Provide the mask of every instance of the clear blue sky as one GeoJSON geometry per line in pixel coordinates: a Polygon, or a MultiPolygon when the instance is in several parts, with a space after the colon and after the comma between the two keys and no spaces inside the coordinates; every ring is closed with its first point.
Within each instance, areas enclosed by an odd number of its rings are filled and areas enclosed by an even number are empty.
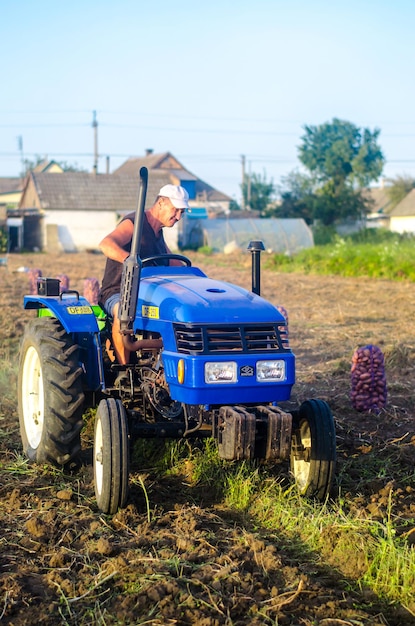
{"type": "Polygon", "coordinates": [[[172,152],[188,169],[213,186],[240,200],[241,155],[246,155],[246,170],[265,175],[275,183],[300,166],[297,156],[304,125],[319,125],[336,117],[370,129],[381,128],[379,143],[387,160],[385,177],[407,174],[415,176],[415,2],[411,0],[206,0],[147,0],[72,0],[68,2],[20,0],[0,0],[1,97],[0,102],[0,176],[19,176],[22,167],[17,137],[22,137],[24,157],[32,160],[39,155],[92,169],[94,140],[91,124],[94,109],[97,113],[98,129],[99,171],[104,173],[108,154],[111,172],[128,157],[142,155],[147,148],[172,152]]]}

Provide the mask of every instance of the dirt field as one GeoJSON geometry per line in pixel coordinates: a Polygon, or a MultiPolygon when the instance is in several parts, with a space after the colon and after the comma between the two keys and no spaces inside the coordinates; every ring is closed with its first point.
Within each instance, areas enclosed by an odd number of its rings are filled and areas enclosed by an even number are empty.
{"type": "MultiPolygon", "coordinates": [[[[0,378],[0,521],[0,623],[17,626],[36,624],[127,624],[224,626],[274,624],[335,626],[346,625],[411,625],[415,620],[403,607],[385,607],[372,594],[352,592],[350,584],[362,571],[358,550],[350,550],[347,564],[336,561],[336,537],[326,538],[332,545],[332,559],[322,560],[298,547],[295,551],[280,536],[225,508],[217,494],[176,476],[160,481],[148,475],[146,487],[153,515],[148,521],[144,495],[133,466],[129,506],[111,519],[98,513],[93,498],[92,468],[87,465],[71,478],[44,466],[28,473],[21,458],[14,371],[9,364],[10,383],[0,378]]],[[[415,544],[415,284],[282,274],[262,272],[262,296],[287,309],[291,346],[297,358],[297,381],[292,398],[293,406],[312,396],[327,399],[335,415],[338,447],[337,489],[347,505],[367,519],[383,520],[391,503],[397,529],[415,544]],[[349,401],[351,358],[356,347],[368,344],[379,345],[385,356],[389,404],[379,415],[355,412],[349,401]],[[375,455],[380,465],[368,475],[365,460],[375,455]],[[412,479],[400,481],[404,473],[412,479]]],[[[44,276],[68,275],[71,287],[83,293],[84,278],[101,276],[105,259],[98,254],[11,255],[8,268],[0,268],[0,356],[4,363],[15,363],[18,341],[28,314],[22,309],[22,297],[28,290],[28,276],[18,268],[40,268],[44,276]]],[[[242,255],[235,264],[228,257],[191,257],[208,275],[250,288],[250,258],[242,255]]]]}

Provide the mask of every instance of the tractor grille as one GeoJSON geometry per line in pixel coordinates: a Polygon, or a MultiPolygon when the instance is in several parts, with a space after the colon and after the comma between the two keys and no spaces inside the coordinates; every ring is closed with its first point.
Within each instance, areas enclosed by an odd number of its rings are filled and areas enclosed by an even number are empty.
{"type": "Polygon", "coordinates": [[[228,325],[208,325],[174,324],[175,339],[178,352],[186,354],[207,354],[239,352],[244,353],[263,353],[289,351],[287,327],[282,324],[249,324],[240,326],[228,325]]]}

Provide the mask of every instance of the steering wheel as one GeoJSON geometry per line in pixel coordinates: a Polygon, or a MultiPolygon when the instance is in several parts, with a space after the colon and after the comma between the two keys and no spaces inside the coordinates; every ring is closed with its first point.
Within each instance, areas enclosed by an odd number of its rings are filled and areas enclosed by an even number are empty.
{"type": "Polygon", "coordinates": [[[162,261],[172,260],[176,260],[180,261],[184,264],[189,267],[191,266],[191,261],[188,257],[178,254],[168,253],[170,254],[163,254],[142,259],[142,266],[155,265],[166,265],[162,261]]]}

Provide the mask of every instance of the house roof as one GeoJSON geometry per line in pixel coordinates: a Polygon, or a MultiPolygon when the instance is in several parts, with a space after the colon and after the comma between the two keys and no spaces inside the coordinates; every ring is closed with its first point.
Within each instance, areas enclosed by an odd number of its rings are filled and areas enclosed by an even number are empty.
{"type": "Polygon", "coordinates": [[[55,161],[54,160],[44,159],[44,160],[40,162],[33,168],[33,172],[38,173],[45,172],[45,173],[52,169],[53,169],[55,174],[57,172],[55,171],[63,172],[63,170],[61,166],[55,161]]]}
{"type": "Polygon", "coordinates": [[[390,217],[415,217],[415,189],[412,189],[393,209],[390,213],[389,212],[390,217]]]}
{"type": "MultiPolygon", "coordinates": [[[[51,173],[37,173],[31,172],[27,179],[19,207],[28,208],[30,203],[27,192],[32,185],[35,187],[41,209],[90,210],[104,210],[122,212],[134,211],[136,207],[138,194],[138,177],[107,174],[98,175],[94,174],[77,172],[66,172],[58,175],[51,173]]],[[[152,205],[161,187],[171,181],[167,172],[149,172],[146,202],[146,208],[152,205]]]]}
{"type": "Polygon", "coordinates": [[[112,173],[117,174],[122,174],[137,175],[141,167],[146,166],[149,170],[158,169],[165,169],[174,167],[180,169],[185,169],[170,152],[159,153],[157,154],[150,152],[142,157],[131,157],[112,173]]]}
{"type": "Polygon", "coordinates": [[[199,179],[197,179],[195,186],[196,196],[202,197],[202,201],[217,202],[229,202],[233,199],[226,194],[223,193],[210,186],[210,185],[199,179]]]}
{"type": "Polygon", "coordinates": [[[27,176],[19,207],[22,209],[37,206],[42,210],[52,209],[73,210],[102,210],[115,211],[122,214],[136,209],[139,175],[140,168],[144,166],[148,168],[148,185],[146,203],[146,208],[152,205],[161,187],[169,183],[176,184],[187,181],[193,181],[197,200],[209,202],[231,201],[230,197],[218,191],[184,168],[180,162],[169,152],[159,154],[150,153],[143,157],[130,158],[112,174],[97,174],[81,172],[63,172],[58,176],[54,173],[44,171],[40,172],[33,170],[27,176]]]}
{"type": "Polygon", "coordinates": [[[126,174],[137,176],[141,167],[146,166],[149,171],[156,172],[169,172],[172,177],[171,183],[177,184],[177,181],[194,181],[196,194],[202,196],[204,201],[217,202],[223,201],[227,202],[231,201],[231,197],[217,190],[200,179],[188,170],[169,152],[165,152],[157,154],[150,153],[142,157],[131,157],[123,164],[113,172],[115,175],[126,174]]]}
{"type": "Polygon", "coordinates": [[[392,208],[392,203],[389,196],[387,191],[387,187],[377,187],[375,188],[369,188],[364,191],[364,195],[372,201],[371,210],[372,213],[377,213],[381,214],[388,215],[392,208]]]}
{"type": "Polygon", "coordinates": [[[12,192],[19,191],[23,188],[23,182],[21,178],[12,177],[6,178],[8,177],[0,177],[0,193],[8,193],[12,192]]]}

